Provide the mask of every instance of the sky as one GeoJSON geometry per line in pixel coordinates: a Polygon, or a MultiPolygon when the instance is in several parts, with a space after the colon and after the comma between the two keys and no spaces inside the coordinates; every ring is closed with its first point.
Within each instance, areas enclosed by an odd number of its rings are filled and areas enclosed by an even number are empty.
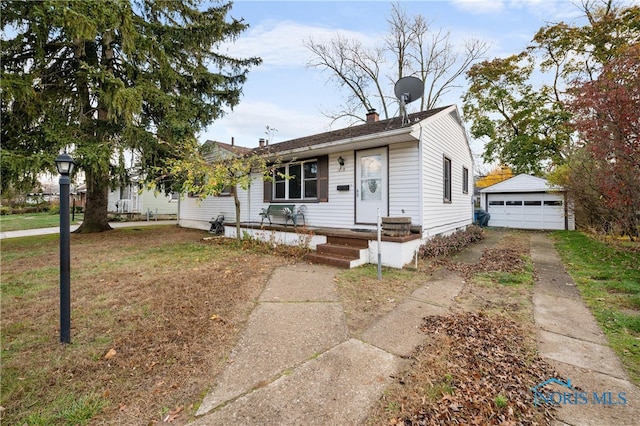
{"type": "MultiPolygon", "coordinates": [[[[337,110],[345,97],[329,79],[329,74],[307,66],[313,56],[303,43],[311,38],[316,42],[328,41],[338,34],[359,40],[366,46],[379,46],[388,30],[388,20],[392,3],[387,1],[257,1],[235,0],[229,16],[242,19],[250,26],[232,43],[220,47],[232,57],[261,57],[264,63],[250,70],[239,104],[206,129],[198,138],[201,143],[209,139],[230,143],[233,136],[236,146],[256,147],[260,138],[269,138],[274,143],[344,127],[346,123],[332,123],[325,113],[337,110]],[[267,135],[267,126],[272,129],[271,135],[267,135]]],[[[450,32],[454,46],[460,46],[465,39],[474,38],[486,41],[491,45],[485,59],[510,56],[525,49],[538,29],[548,23],[566,22],[573,23],[581,14],[579,8],[571,0],[436,0],[408,1],[398,2],[409,16],[420,14],[430,21],[433,29],[441,28],[450,32]]],[[[443,99],[441,105],[457,104],[462,113],[462,94],[467,81],[463,77],[458,81],[462,87],[443,99]]],[[[483,142],[471,140],[471,148],[478,162],[483,148],[483,142]]]]}

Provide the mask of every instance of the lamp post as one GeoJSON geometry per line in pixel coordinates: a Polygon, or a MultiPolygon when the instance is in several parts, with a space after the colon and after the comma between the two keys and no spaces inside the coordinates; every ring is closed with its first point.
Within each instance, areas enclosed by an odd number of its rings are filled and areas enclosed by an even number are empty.
{"type": "Polygon", "coordinates": [[[73,160],[66,152],[58,155],[55,161],[57,169],[60,175],[59,183],[60,187],[60,295],[60,343],[71,343],[71,324],[70,279],[70,232],[69,199],[70,175],[73,170],[74,164],[73,160]]]}

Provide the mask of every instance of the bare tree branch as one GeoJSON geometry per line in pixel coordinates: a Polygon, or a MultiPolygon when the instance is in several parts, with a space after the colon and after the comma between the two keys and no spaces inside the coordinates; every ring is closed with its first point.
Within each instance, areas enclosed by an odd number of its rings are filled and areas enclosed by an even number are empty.
{"type": "Polygon", "coordinates": [[[338,87],[346,89],[347,95],[339,112],[328,114],[332,118],[357,117],[361,120],[365,112],[373,108],[380,109],[383,117],[388,118],[391,105],[398,103],[393,92],[394,83],[404,76],[415,75],[425,83],[425,92],[420,105],[420,111],[435,108],[445,95],[458,86],[456,82],[474,62],[482,58],[489,48],[488,43],[476,39],[467,40],[459,50],[450,42],[450,33],[442,29],[432,32],[430,22],[421,15],[409,16],[399,3],[392,5],[388,20],[389,30],[380,47],[366,48],[357,40],[351,40],[339,35],[327,43],[316,42],[310,39],[305,44],[314,56],[307,66],[330,72],[329,81],[333,81],[338,87]]]}

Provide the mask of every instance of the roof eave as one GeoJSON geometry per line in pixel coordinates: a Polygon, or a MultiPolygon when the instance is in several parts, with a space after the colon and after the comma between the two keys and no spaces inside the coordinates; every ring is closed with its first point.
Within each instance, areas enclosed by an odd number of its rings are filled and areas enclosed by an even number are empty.
{"type": "Polygon", "coordinates": [[[419,128],[413,125],[392,130],[349,138],[336,140],[320,144],[313,145],[275,152],[270,155],[272,157],[292,157],[297,154],[314,152],[321,153],[328,153],[340,151],[344,151],[348,147],[355,149],[362,149],[370,147],[380,146],[379,139],[386,139],[385,144],[399,143],[419,140],[419,128]],[[410,136],[402,138],[405,135],[410,136]]]}

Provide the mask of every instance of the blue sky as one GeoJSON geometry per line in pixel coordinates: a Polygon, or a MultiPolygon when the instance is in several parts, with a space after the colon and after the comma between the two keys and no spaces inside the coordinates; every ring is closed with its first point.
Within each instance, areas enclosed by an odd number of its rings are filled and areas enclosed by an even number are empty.
{"type": "MultiPolygon", "coordinates": [[[[316,41],[328,40],[339,33],[360,40],[366,47],[380,44],[389,27],[386,20],[390,14],[391,1],[257,1],[235,0],[230,15],[236,18],[242,18],[251,26],[234,43],[223,47],[230,55],[238,57],[259,56],[264,62],[250,72],[239,104],[199,136],[201,142],[211,139],[229,143],[233,136],[237,145],[255,147],[259,139],[266,137],[266,126],[278,129],[273,134],[272,143],[343,127],[332,123],[323,113],[337,108],[344,98],[334,85],[327,82],[328,74],[306,66],[312,55],[302,43],[311,37],[316,41]]],[[[454,0],[426,1],[399,1],[409,15],[420,14],[433,23],[431,28],[448,30],[455,45],[460,45],[463,40],[472,37],[487,41],[492,46],[486,55],[487,59],[519,53],[525,48],[537,30],[548,22],[574,22],[581,15],[578,7],[569,0],[454,0]]],[[[443,100],[442,105],[455,104],[461,109],[460,89],[443,100]]],[[[481,141],[472,141],[472,148],[477,159],[483,148],[481,141]]],[[[461,78],[460,83],[464,86],[467,82],[461,78]]]]}

